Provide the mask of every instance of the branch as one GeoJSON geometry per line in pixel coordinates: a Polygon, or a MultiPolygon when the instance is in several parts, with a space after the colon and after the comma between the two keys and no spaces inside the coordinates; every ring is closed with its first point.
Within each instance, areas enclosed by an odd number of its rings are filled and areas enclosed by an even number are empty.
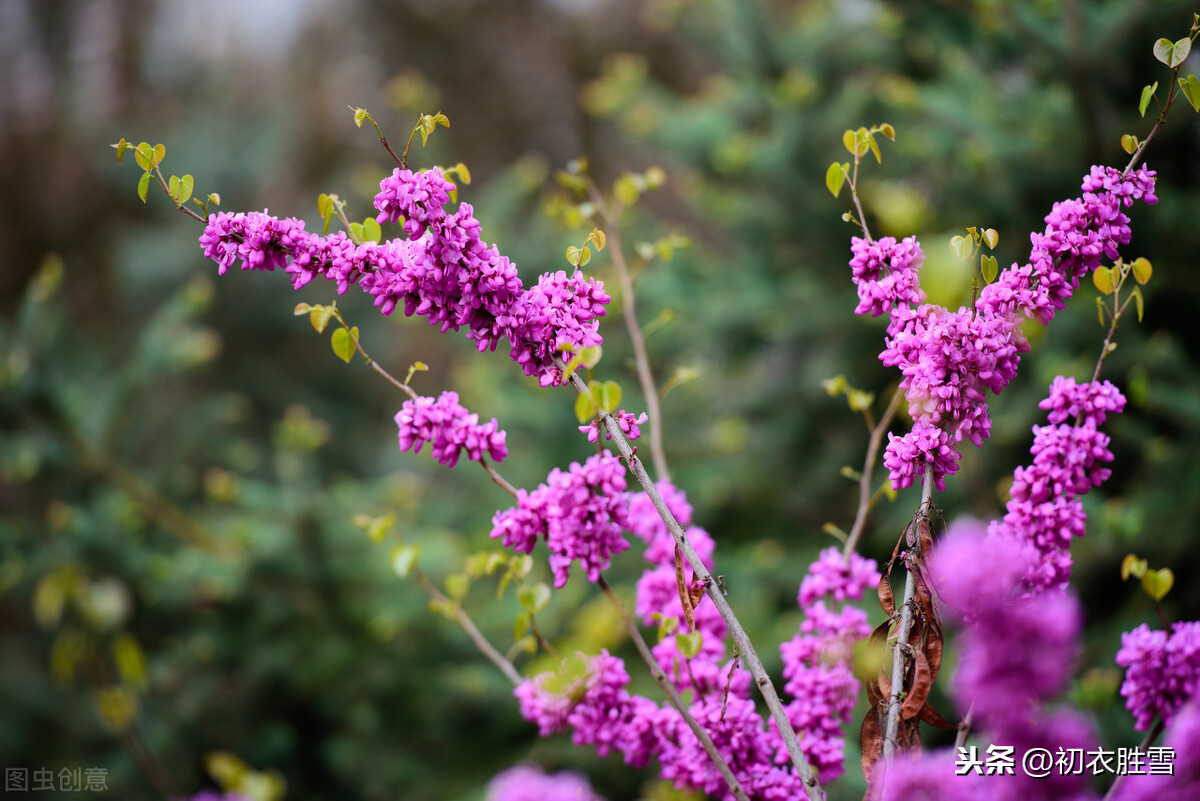
{"type": "Polygon", "coordinates": [[[739,801],[748,801],[745,792],[725,760],[716,747],[707,731],[695,719],[688,710],[678,692],[668,679],[653,656],[643,636],[602,574],[596,582],[620,616],[626,630],[642,658],[648,667],[653,678],[670,702],[699,740],[704,749],[720,772],[728,787],[739,801]]]}
{"type": "MultiPolygon", "coordinates": [[[[913,621],[913,607],[915,591],[915,579],[912,567],[908,567],[905,586],[905,593],[900,623],[896,633],[896,641],[893,647],[893,662],[891,680],[891,692],[887,713],[883,749],[883,758],[890,761],[895,755],[899,730],[901,706],[904,693],[903,680],[906,664],[904,650],[908,645],[908,640],[913,621]]],[[[914,518],[914,530],[918,521],[928,521],[932,502],[933,480],[933,462],[926,462],[921,503],[914,518]]],[[[921,538],[918,534],[905,559],[906,566],[922,557],[920,550],[921,538]]]]}
{"type": "Polygon", "coordinates": [[[854,522],[845,544],[842,558],[847,559],[855,550],[862,533],[871,505],[872,492],[871,487],[871,480],[879,448],[884,434],[886,433],[904,395],[902,389],[896,389],[882,417],[871,431],[859,484],[860,495],[859,504],[854,522]]]}
{"type": "Polygon", "coordinates": [[[620,237],[619,210],[608,206],[593,183],[588,181],[588,193],[603,219],[612,254],[612,262],[622,289],[623,315],[634,353],[639,382],[645,399],[649,421],[649,446],[651,457],[658,480],[670,481],[662,438],[661,411],[657,386],[654,380],[645,346],[645,341],[636,312],[633,281],[624,258],[620,237]]]}
{"type": "Polygon", "coordinates": [[[467,614],[458,603],[452,602],[437,588],[419,568],[413,568],[413,575],[428,595],[445,608],[451,610],[454,617],[477,649],[497,667],[514,686],[519,685],[523,680],[520,674],[509,660],[499,653],[479,630],[467,614]]]}
{"type": "MultiPolygon", "coordinates": [[[[615,419],[610,414],[603,414],[602,419],[615,445],[660,515],[676,543],[692,568],[694,577],[704,583],[705,590],[729,628],[729,632],[774,720],[798,775],[804,784],[806,794],[811,801],[821,801],[823,794],[820,784],[812,768],[800,749],[798,740],[772,682],[765,670],[749,637],[712,575],[707,569],[688,540],[681,526],[668,509],[641,461],[637,457],[615,419]]],[[[587,387],[577,374],[572,374],[571,381],[579,393],[588,393],[587,387]]]]}

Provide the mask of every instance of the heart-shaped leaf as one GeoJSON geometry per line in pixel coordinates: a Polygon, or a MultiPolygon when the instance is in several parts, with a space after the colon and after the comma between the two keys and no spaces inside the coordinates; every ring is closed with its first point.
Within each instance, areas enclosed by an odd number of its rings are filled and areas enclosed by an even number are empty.
{"type": "Polygon", "coordinates": [[[1160,601],[1172,588],[1174,581],[1173,571],[1168,568],[1163,568],[1158,570],[1149,570],[1142,576],[1141,585],[1148,595],[1156,601],[1160,601]]]}

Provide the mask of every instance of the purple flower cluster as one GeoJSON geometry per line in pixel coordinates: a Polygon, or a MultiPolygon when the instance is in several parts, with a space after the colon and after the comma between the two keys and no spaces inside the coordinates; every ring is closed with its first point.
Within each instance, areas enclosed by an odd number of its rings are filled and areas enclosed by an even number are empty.
{"type": "Polygon", "coordinates": [[[1169,632],[1151,629],[1144,624],[1122,635],[1122,646],[1116,656],[1116,663],[1128,669],[1120,692],[1126,699],[1127,707],[1134,717],[1136,729],[1144,731],[1150,728],[1156,717],[1170,727],[1179,709],[1193,698],[1200,683],[1200,622],[1176,622],[1169,632]]]}
{"type": "MultiPolygon", "coordinates": [[[[843,772],[843,746],[842,727],[849,721],[858,695],[859,683],[851,668],[853,644],[871,634],[865,610],[847,605],[836,611],[827,607],[826,600],[843,601],[860,599],[866,588],[877,585],[881,577],[873,560],[865,559],[853,552],[847,561],[835,547],[821,552],[801,583],[797,600],[806,617],[797,636],[780,645],[785,683],[784,689],[793,699],[785,707],[789,721],[800,737],[801,749],[825,783],[843,772]]],[[[787,759],[781,743],[775,759],[781,763],[787,759]]]]}
{"type": "Polygon", "coordinates": [[[454,467],[464,449],[469,460],[480,461],[486,453],[497,463],[507,457],[506,432],[500,430],[494,417],[489,423],[480,424],[477,414],[471,413],[459,403],[457,392],[445,391],[436,399],[424,396],[405,401],[395,418],[398,429],[400,451],[412,450],[419,453],[424,444],[429,443],[434,459],[448,467],[454,467]]]}
{"type": "Polygon", "coordinates": [[[860,301],[854,313],[877,316],[902,305],[923,303],[925,295],[919,284],[918,270],[924,262],[925,256],[916,238],[910,236],[898,243],[894,237],[884,237],[875,241],[852,237],[851,249],[854,257],[850,261],[853,281],[857,287],[860,301]]]}
{"type": "Polygon", "coordinates": [[[539,539],[544,539],[550,552],[549,562],[555,577],[555,586],[560,588],[566,584],[572,563],[578,559],[589,580],[596,581],[601,571],[609,565],[610,557],[627,549],[630,545],[622,534],[628,523],[624,492],[626,486],[624,466],[619,459],[606,452],[591,456],[583,465],[573,462],[565,473],[556,467],[534,492],[519,489],[517,506],[495,513],[491,538],[501,539],[504,545],[522,553],[531,553],[539,539]]]}
{"type": "Polygon", "coordinates": [[[544,386],[563,382],[561,351],[601,345],[598,321],[610,299],[600,281],[561,271],[541,275],[536,285],[525,289],[512,263],[480,238],[480,225],[470,204],[463,203],[451,214],[444,209],[454,185],[436,168],[421,173],[398,169],[383,181],[375,202],[380,222],[403,220],[409,238],[356,244],[341,231],[326,237],[306,231],[302,220],[274,218],[265,212],[211,214],[200,240],[205,255],[218,263],[221,274],[240,259],[243,269],[285,269],[298,289],[319,275],[336,282],[340,294],[356,283],[372,297],[382,313],[389,316],[402,301],[406,315],[418,314],[443,331],[465,329],[479,350],[494,350],[503,339],[511,343],[510,356],[544,386]]]}
{"type": "Polygon", "coordinates": [[[1029,563],[1025,583],[1032,593],[1065,587],[1070,577],[1071,560],[1069,548],[1073,538],[1085,534],[1086,517],[1080,497],[1107,479],[1111,471],[1101,465],[1114,459],[1108,448],[1109,437],[1097,428],[1110,414],[1122,412],[1126,399],[1109,381],[1078,384],[1072,379],[1059,376],[1050,385],[1049,396],[1038,405],[1049,412],[1050,425],[1033,427],[1032,464],[1016,468],[1004,518],[991,524],[988,531],[997,536],[1019,540],[1032,546],[1037,558],[1029,563]],[[1068,419],[1079,420],[1079,425],[1069,424],[1068,419]]]}
{"type": "Polygon", "coordinates": [[[537,766],[517,765],[495,776],[488,785],[485,801],[604,801],[601,797],[596,795],[585,777],[576,773],[565,771],[547,775],[537,766]]]}
{"type": "MultiPolygon", "coordinates": [[[[640,425],[647,422],[649,416],[644,412],[638,416],[624,410],[620,410],[614,416],[620,430],[631,440],[637,439],[641,436],[640,425]]],[[[594,419],[587,425],[578,427],[580,431],[587,434],[589,442],[595,442],[599,439],[600,433],[604,426],[600,420],[594,419]]],[[[611,434],[605,429],[605,439],[612,439],[611,434]]]]}
{"type": "Polygon", "coordinates": [[[890,434],[884,460],[895,488],[907,487],[923,477],[925,463],[932,464],[936,486],[942,491],[945,477],[957,471],[959,443],[966,439],[979,446],[990,432],[986,390],[998,395],[1015,376],[1020,357],[1029,348],[1017,325],[1026,316],[1047,324],[1078,286],[1081,279],[1099,266],[1103,257],[1116,259],[1118,246],[1130,242],[1129,219],[1122,209],[1137,199],[1153,204],[1155,173],[1143,167],[1126,177],[1112,168],[1093,167],[1083,182],[1081,197],[1057,203],[1045,218],[1045,232],[1031,234],[1031,259],[1024,265],[1014,264],[982,290],[973,307],[962,307],[953,312],[930,304],[917,305],[923,298],[916,276],[923,255],[912,237],[899,243],[890,237],[873,242],[854,237],[850,263],[860,299],[856,313],[890,314],[885,348],[879,357],[884,364],[899,368],[914,428],[901,438],[890,434]]]}

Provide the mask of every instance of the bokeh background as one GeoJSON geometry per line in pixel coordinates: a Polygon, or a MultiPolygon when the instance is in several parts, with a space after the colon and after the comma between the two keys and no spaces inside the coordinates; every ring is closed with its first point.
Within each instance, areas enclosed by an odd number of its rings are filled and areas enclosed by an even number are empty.
{"type": "MultiPolygon", "coordinates": [[[[465,555],[489,548],[490,516],[509,499],[468,463],[453,471],[397,449],[392,417],[403,398],[359,362],[345,366],[292,306],[334,298],[328,285],[293,293],[282,275],[232,273],[220,279],[195,245],[200,228],[153,191],[147,205],[136,198],[137,168],[107,147],[122,137],[166,144],[168,172],[194,174],[198,196],[219,191],[223,208],[302,216],[315,228],[317,193],[337,192],[360,220],[391,161],[371,131],[354,128],[350,106],[365,106],[401,146],[419,113],[442,110],[452,122],[409,160],[415,165],[467,163],[474,181],[460,192],[527,281],[554,268],[587,231],[563,225],[554,173],[581,156],[604,187],[627,171],[661,165],[669,179],[624,216],[627,246],[685,236],[692,244],[646,266],[637,295],[659,383],[679,377],[663,406],[671,472],[718,543],[718,568],[771,668],[799,622],[794,593],[808,563],[833,541],[823,525],[850,526],[858,492],[841,468],[862,465],[864,422],[820,385],[837,374],[886,402],[897,377],[877,362],[884,324],[856,318],[846,262],[851,229],[822,180],[847,128],[890,121],[898,135],[864,177],[864,198],[876,233],[920,236],[929,258],[922,278],[933,300],[956,305],[970,297],[970,273],[949,254],[948,239],[969,224],[999,229],[1001,266],[1027,258],[1028,236],[1054,201],[1074,195],[1089,164],[1124,164],[1119,136],[1150,129],[1136,109],[1141,86],[1169,76],[1150,54],[1155,38],[1185,36],[1196,8],[1189,2],[625,0],[206,0],[4,0],[0,5],[0,715],[0,766],[105,768],[111,797],[141,799],[213,786],[204,755],[221,750],[286,779],[286,799],[480,799],[489,776],[521,759],[584,771],[608,799],[672,798],[653,778],[556,739],[542,740],[519,716],[508,685],[415,585],[398,577],[354,516],[395,515],[390,542],[418,543],[433,581],[461,571],[465,555]]],[[[1089,629],[1072,698],[1094,711],[1111,746],[1136,743],[1112,661],[1121,631],[1156,617],[1148,598],[1118,573],[1128,551],[1177,574],[1164,611],[1173,620],[1200,615],[1200,589],[1191,578],[1200,517],[1200,328],[1196,327],[1200,202],[1197,117],[1182,100],[1147,156],[1160,175],[1158,207],[1134,209],[1134,255],[1154,262],[1144,323],[1123,325],[1105,374],[1127,392],[1131,407],[1109,425],[1117,458],[1111,482],[1086,498],[1090,532],[1074,549],[1089,629]]],[[[507,478],[526,488],[590,451],[572,416],[573,392],[538,390],[502,353],[477,355],[463,337],[443,336],[419,320],[380,318],[366,296],[350,293],[338,302],[374,356],[400,376],[417,359],[431,366],[414,383],[426,395],[456,388],[468,407],[508,430],[507,478]]],[[[993,435],[982,452],[970,448],[939,504],[946,516],[996,516],[1012,468],[1024,460],[1045,388],[1055,374],[1089,377],[1102,339],[1091,285],[1046,330],[1030,332],[1035,347],[1009,391],[993,402],[993,435]]],[[[576,576],[538,620],[560,647],[623,649],[621,631],[593,589],[576,576]]],[[[502,650],[511,644],[515,598],[481,579],[464,603],[502,650]]],[[[642,408],[619,313],[607,317],[601,376],[622,382],[630,410],[642,408]]],[[[917,501],[912,490],[878,506],[862,551],[884,560],[917,501]]],[[[853,743],[833,798],[860,797],[863,786],[853,743]]],[[[628,598],[641,561],[632,553],[614,565],[611,579],[628,598]]],[[[588,266],[609,278],[606,253],[588,266]]]]}

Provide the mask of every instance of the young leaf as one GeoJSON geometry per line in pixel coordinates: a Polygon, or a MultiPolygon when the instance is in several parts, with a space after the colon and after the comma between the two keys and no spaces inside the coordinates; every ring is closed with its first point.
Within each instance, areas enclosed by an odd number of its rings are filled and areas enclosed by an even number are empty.
{"type": "Polygon", "coordinates": [[[117,158],[118,164],[120,164],[126,151],[133,147],[123,136],[119,142],[110,146],[117,150],[117,158]]]}
{"type": "Polygon", "coordinates": [[[982,231],[982,239],[989,249],[993,249],[997,246],[999,235],[997,231],[991,227],[982,231]]]}
{"type": "Polygon", "coordinates": [[[996,258],[991,255],[981,255],[981,271],[985,281],[990,284],[996,279],[998,272],[998,263],[996,258]]]}
{"type": "Polygon", "coordinates": [[[601,383],[597,385],[596,389],[598,393],[597,402],[602,411],[610,414],[619,408],[622,396],[622,390],[617,382],[610,380],[601,383]]]}
{"type": "Polygon", "coordinates": [[[361,128],[367,116],[367,111],[362,108],[355,108],[353,118],[356,127],[361,128]]]}
{"type": "Polygon", "coordinates": [[[390,557],[391,568],[399,577],[404,578],[408,577],[415,566],[420,553],[420,546],[415,544],[393,547],[390,557]]]}
{"type": "Polygon", "coordinates": [[[179,196],[176,202],[181,205],[189,200],[192,195],[194,187],[194,179],[192,175],[186,174],[179,179],[179,196]]]}
{"type": "Polygon", "coordinates": [[[1105,315],[1107,308],[1102,297],[1098,296],[1095,298],[1098,309],[1098,319],[1101,326],[1105,325],[1105,315]]]}
{"type": "Polygon", "coordinates": [[[703,643],[702,633],[699,631],[692,631],[686,634],[680,633],[675,633],[675,638],[676,646],[680,654],[686,659],[690,659],[694,657],[698,654],[703,643]]]}
{"type": "Polygon", "coordinates": [[[142,142],[134,148],[135,161],[143,170],[148,171],[152,169],[153,147],[147,142],[142,142]]]}
{"type": "Polygon", "coordinates": [[[606,236],[604,232],[598,228],[594,228],[588,238],[591,243],[595,246],[597,253],[603,250],[606,244],[606,236]]]}
{"type": "Polygon", "coordinates": [[[345,362],[348,363],[352,360],[354,352],[354,343],[350,331],[344,328],[338,328],[333,333],[331,339],[331,345],[335,354],[345,362]]]}
{"type": "Polygon", "coordinates": [[[1161,62],[1173,69],[1181,64],[1187,57],[1190,52],[1191,40],[1185,37],[1172,43],[1169,39],[1161,38],[1156,41],[1153,47],[1154,56],[1161,62]]]}
{"type": "Polygon", "coordinates": [[[1150,101],[1153,97],[1158,85],[1157,81],[1152,84],[1148,85],[1143,88],[1139,104],[1139,113],[1143,118],[1150,101]]]}
{"type": "Polygon", "coordinates": [[[294,309],[294,315],[298,316],[312,312],[312,305],[303,302],[296,305],[294,309]]]}
{"type": "Polygon", "coordinates": [[[514,621],[513,636],[514,642],[521,640],[528,630],[529,624],[529,613],[522,612],[515,615],[514,621]]]}
{"type": "Polygon", "coordinates": [[[333,306],[316,305],[311,308],[310,317],[310,321],[314,328],[318,333],[322,333],[332,317],[334,310],[333,306]]]}
{"type": "Polygon", "coordinates": [[[144,172],[139,180],[137,190],[139,198],[140,198],[144,204],[147,200],[147,196],[150,179],[150,172],[144,172]]]}
{"type": "Polygon", "coordinates": [[[381,237],[381,228],[379,223],[373,218],[368,217],[363,221],[361,229],[363,238],[363,241],[367,241],[378,242],[381,237]]]}
{"type": "Polygon", "coordinates": [[[1195,111],[1200,112],[1200,81],[1195,74],[1190,74],[1185,78],[1179,78],[1181,90],[1195,111]]]}
{"type": "Polygon", "coordinates": [[[1139,145],[1139,141],[1136,136],[1129,134],[1123,134],[1120,141],[1122,149],[1127,153],[1132,155],[1137,149],[1139,145]]]}
{"type": "Polygon", "coordinates": [[[453,600],[460,600],[465,597],[469,589],[470,581],[469,577],[464,573],[457,573],[446,576],[444,583],[447,593],[453,600]]]}
{"type": "Polygon", "coordinates": [[[828,167],[825,179],[825,185],[835,198],[839,196],[846,177],[846,173],[841,163],[834,162],[828,167]]]}
{"type": "Polygon", "coordinates": [[[531,614],[535,614],[543,610],[549,603],[551,596],[551,591],[548,585],[542,582],[532,585],[523,585],[518,588],[517,595],[518,602],[523,609],[531,614]]]}
{"type": "Polygon", "coordinates": [[[1138,321],[1142,323],[1144,312],[1144,300],[1142,291],[1140,286],[1135,286],[1132,293],[1134,297],[1138,321]]]}
{"type": "Polygon", "coordinates": [[[1144,285],[1152,278],[1152,266],[1150,261],[1143,257],[1139,257],[1131,265],[1132,272],[1138,284],[1144,285]]]}
{"type": "Polygon", "coordinates": [[[571,266],[578,267],[580,266],[581,253],[579,248],[574,246],[569,246],[565,252],[566,259],[571,266]]]}
{"type": "Polygon", "coordinates": [[[843,135],[843,146],[853,155],[858,155],[857,150],[857,140],[855,132],[852,130],[846,130],[843,135]]]}
{"type": "Polygon", "coordinates": [[[455,165],[454,170],[457,175],[461,180],[463,184],[469,185],[471,182],[471,176],[467,167],[464,163],[460,162],[455,165]]]}
{"type": "Polygon", "coordinates": [[[870,150],[876,158],[877,163],[881,163],[881,154],[876,139],[872,134],[868,133],[865,138],[868,146],[870,150]]]}
{"type": "Polygon", "coordinates": [[[574,405],[574,408],[577,419],[581,424],[585,424],[592,420],[595,415],[597,407],[590,393],[581,393],[577,395],[574,405]]]}
{"type": "Polygon", "coordinates": [[[1112,293],[1115,287],[1113,272],[1109,268],[1101,267],[1095,270],[1093,274],[1093,282],[1096,287],[1102,294],[1107,295],[1112,293]]]}
{"type": "Polygon", "coordinates": [[[1139,559],[1135,554],[1131,553],[1126,555],[1121,566],[1121,572],[1122,580],[1126,581],[1130,576],[1140,579],[1144,576],[1149,563],[1144,559],[1139,559]]]}
{"type": "Polygon", "coordinates": [[[1174,582],[1173,572],[1168,568],[1146,571],[1141,580],[1142,586],[1146,593],[1157,602],[1162,600],[1172,587],[1174,582]]]}
{"type": "Polygon", "coordinates": [[[353,222],[350,225],[351,238],[357,243],[361,243],[363,240],[363,223],[353,222]]]}
{"type": "Polygon", "coordinates": [[[152,157],[154,166],[161,165],[165,157],[166,150],[164,145],[160,143],[155,145],[153,148],[153,153],[152,157]]]}
{"type": "Polygon", "coordinates": [[[886,123],[882,123],[877,130],[891,141],[895,141],[895,131],[893,125],[886,123]]]}
{"type": "Polygon", "coordinates": [[[180,181],[179,176],[171,175],[168,180],[168,194],[178,205],[179,203],[180,181]]]}

